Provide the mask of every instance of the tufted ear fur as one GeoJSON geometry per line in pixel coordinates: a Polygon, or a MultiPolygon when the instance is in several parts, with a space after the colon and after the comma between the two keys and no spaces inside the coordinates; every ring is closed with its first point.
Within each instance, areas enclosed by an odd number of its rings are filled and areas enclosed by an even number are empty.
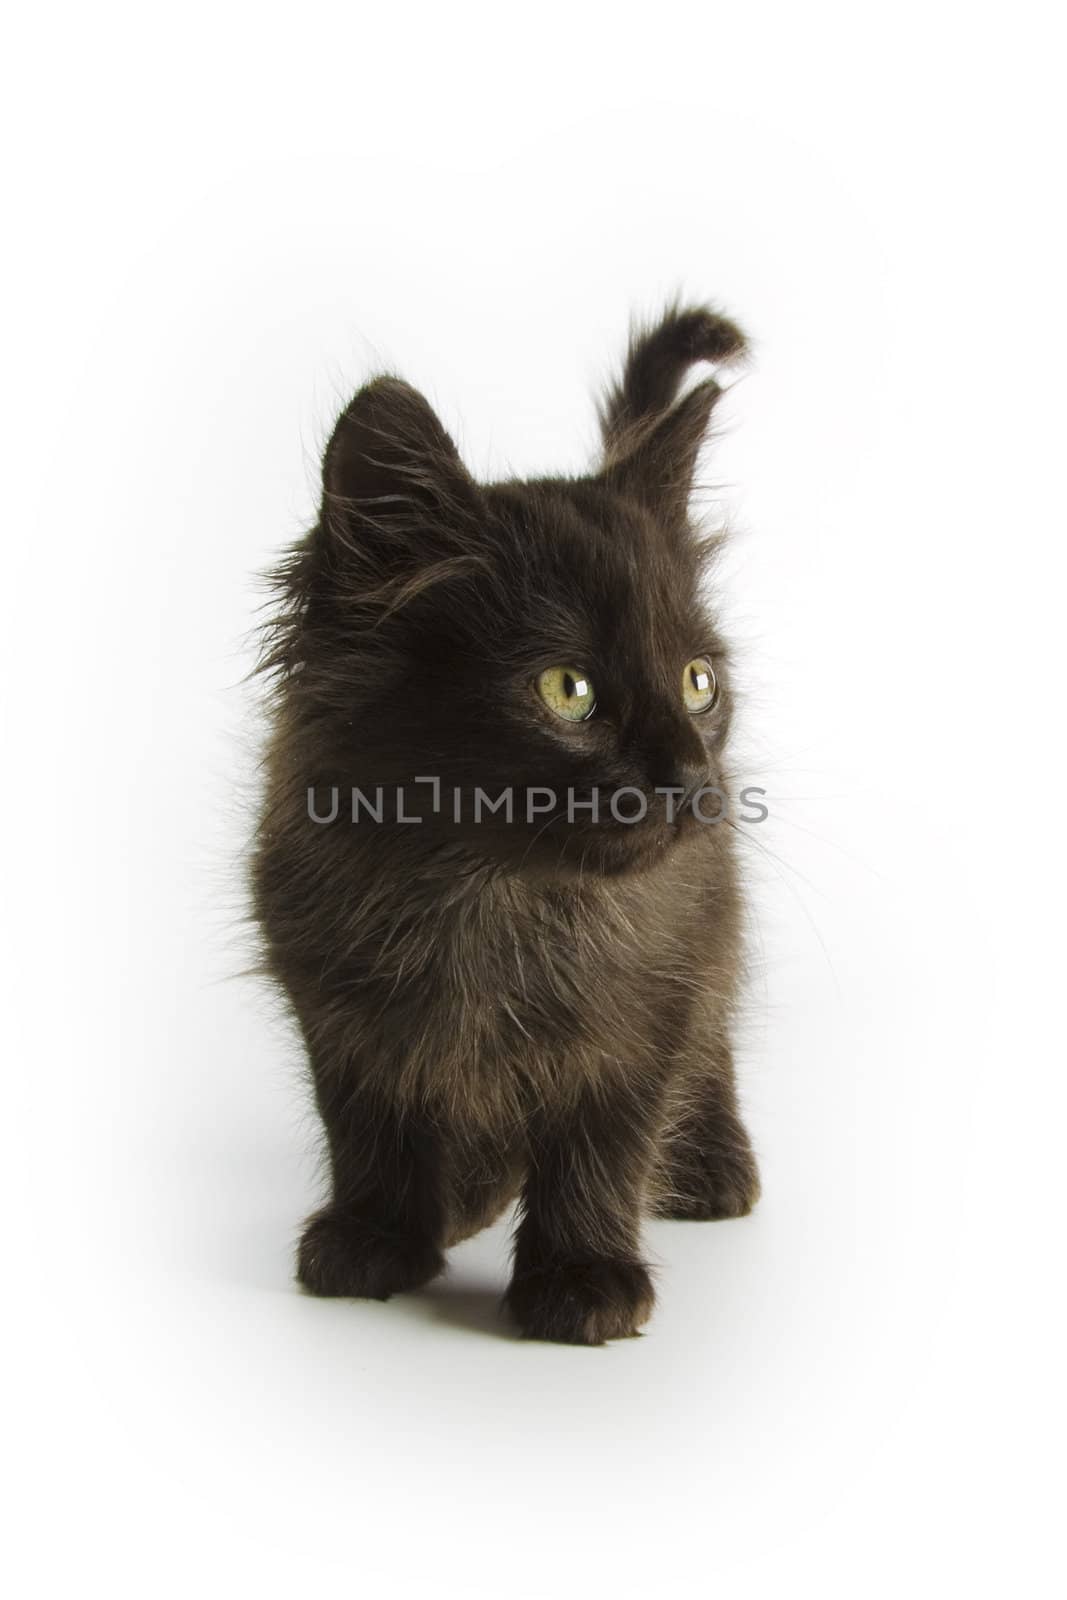
{"type": "Polygon", "coordinates": [[[706,308],[685,310],[670,308],[656,326],[634,332],[620,380],[608,391],[599,411],[604,445],[603,481],[612,489],[639,499],[668,522],[684,518],[700,448],[722,390],[714,378],[707,379],[675,403],[679,388],[690,367],[700,361],[721,362],[736,360],[747,350],[744,336],[731,321],[706,308]]]}
{"type": "Polygon", "coordinates": [[[393,377],[379,377],[359,391],[339,419],[324,456],[320,529],[330,557],[330,567],[353,589],[362,589],[364,601],[378,595],[393,609],[416,589],[445,575],[444,570],[476,559],[485,516],[480,492],[460,460],[456,447],[425,398],[409,385],[393,377]]]}

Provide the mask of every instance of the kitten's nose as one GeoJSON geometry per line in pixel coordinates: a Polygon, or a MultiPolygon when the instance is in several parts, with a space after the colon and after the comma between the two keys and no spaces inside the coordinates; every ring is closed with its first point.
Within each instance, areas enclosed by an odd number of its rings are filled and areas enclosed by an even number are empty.
{"type": "Polygon", "coordinates": [[[701,757],[675,754],[649,763],[653,787],[681,791],[681,795],[674,794],[674,809],[677,814],[690,802],[697,791],[708,783],[710,775],[707,761],[701,757]]]}

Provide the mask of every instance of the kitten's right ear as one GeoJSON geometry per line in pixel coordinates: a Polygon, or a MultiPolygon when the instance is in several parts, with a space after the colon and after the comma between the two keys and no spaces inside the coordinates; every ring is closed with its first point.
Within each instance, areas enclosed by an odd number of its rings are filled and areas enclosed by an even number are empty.
{"type": "Polygon", "coordinates": [[[455,445],[425,398],[409,385],[394,377],[379,377],[359,391],[339,419],[324,455],[320,527],[339,561],[345,556],[378,582],[388,582],[437,561],[464,553],[481,524],[481,496],[459,457],[455,445]]]}

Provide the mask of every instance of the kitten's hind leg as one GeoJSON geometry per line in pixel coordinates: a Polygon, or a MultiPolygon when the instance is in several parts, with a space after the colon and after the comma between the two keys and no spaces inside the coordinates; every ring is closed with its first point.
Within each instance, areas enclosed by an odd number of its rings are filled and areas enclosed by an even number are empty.
{"type": "Polygon", "coordinates": [[[728,1044],[715,1040],[707,1056],[684,1073],[677,1083],[674,1104],[663,1137],[650,1194],[652,1214],[673,1219],[709,1220],[735,1218],[748,1214],[759,1199],[760,1183],[757,1161],[738,1109],[732,1056],[728,1044]]]}
{"type": "Polygon", "coordinates": [[[308,1220],[299,1245],[296,1275],[306,1290],[318,1296],[386,1299],[393,1293],[417,1289],[442,1270],[445,1218],[440,1137],[419,1113],[385,1106],[366,1097],[324,1094],[320,1087],[318,1099],[328,1135],[333,1183],[332,1200],[308,1220]]]}

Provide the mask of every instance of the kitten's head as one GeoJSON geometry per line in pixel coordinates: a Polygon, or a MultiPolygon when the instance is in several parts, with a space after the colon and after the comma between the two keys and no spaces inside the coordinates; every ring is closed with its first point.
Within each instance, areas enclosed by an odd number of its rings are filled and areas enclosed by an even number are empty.
{"type": "Polygon", "coordinates": [[[476,857],[533,872],[619,872],[650,866],[697,826],[685,798],[717,781],[731,705],[725,651],[701,594],[706,547],[690,524],[687,508],[697,457],[720,388],[709,378],[678,399],[680,383],[691,363],[735,359],[745,347],[737,328],[711,311],[670,311],[655,328],[633,337],[621,380],[600,408],[605,452],[597,471],[585,478],[477,485],[424,397],[396,378],[378,378],[359,392],[340,419],[324,456],[321,519],[281,573],[287,604],[267,664],[280,671],[289,722],[308,766],[307,783],[357,785],[369,797],[381,785],[394,820],[393,790],[402,785],[404,815],[421,815],[423,836],[461,837],[476,857]]]}

